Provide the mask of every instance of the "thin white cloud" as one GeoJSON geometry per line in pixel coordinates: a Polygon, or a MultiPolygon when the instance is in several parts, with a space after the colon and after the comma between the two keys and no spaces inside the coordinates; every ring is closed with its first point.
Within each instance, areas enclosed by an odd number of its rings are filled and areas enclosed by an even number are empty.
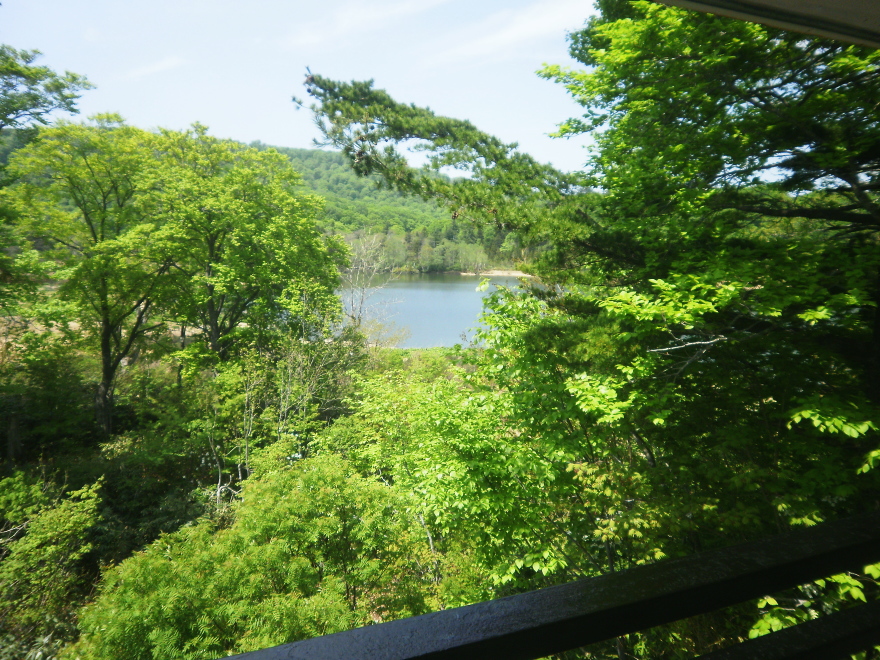
{"type": "Polygon", "coordinates": [[[136,79],[177,68],[184,64],[185,60],[176,56],[171,56],[145,66],[139,67],[128,72],[122,76],[126,79],[136,79]]]}
{"type": "Polygon", "coordinates": [[[284,46],[288,48],[332,42],[349,35],[357,33],[364,33],[379,27],[387,27],[393,20],[422,13],[452,0],[376,0],[369,2],[351,0],[332,11],[326,19],[312,21],[301,26],[284,40],[284,46]]]}
{"type": "Polygon", "coordinates": [[[478,24],[444,36],[444,42],[456,44],[432,55],[429,61],[434,64],[447,64],[476,59],[503,59],[515,54],[525,46],[546,38],[561,39],[565,32],[579,28],[593,11],[590,3],[583,0],[541,0],[519,10],[505,10],[491,15],[478,24]]]}

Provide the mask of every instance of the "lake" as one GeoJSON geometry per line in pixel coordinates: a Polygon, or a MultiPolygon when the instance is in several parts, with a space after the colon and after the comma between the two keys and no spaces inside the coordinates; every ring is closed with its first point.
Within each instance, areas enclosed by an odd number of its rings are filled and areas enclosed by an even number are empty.
{"type": "Polygon", "coordinates": [[[401,275],[388,280],[382,288],[372,290],[365,304],[368,310],[365,316],[392,323],[396,328],[408,330],[408,336],[396,345],[405,348],[423,348],[441,346],[452,346],[462,342],[462,333],[467,333],[467,340],[473,339],[473,328],[477,326],[483,298],[496,290],[496,285],[515,287],[518,283],[518,277],[488,277],[491,283],[487,291],[481,292],[476,289],[484,277],[445,273],[439,274],[401,275]]]}

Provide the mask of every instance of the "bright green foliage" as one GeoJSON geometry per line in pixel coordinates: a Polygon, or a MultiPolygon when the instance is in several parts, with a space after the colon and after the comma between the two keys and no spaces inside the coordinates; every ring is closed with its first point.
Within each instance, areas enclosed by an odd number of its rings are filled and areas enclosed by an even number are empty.
{"type": "MultiPolygon", "coordinates": [[[[422,383],[411,374],[390,373],[362,383],[354,415],[340,421],[319,440],[320,449],[342,452],[360,468],[413,493],[438,548],[445,549],[464,539],[479,567],[493,577],[497,595],[583,576],[595,575],[772,533],[792,523],[807,523],[848,513],[876,488],[876,479],[856,475],[868,437],[825,433],[819,426],[799,427],[790,403],[771,398],[787,388],[800,389],[813,374],[781,371],[786,355],[773,355],[776,343],[761,345],[765,353],[754,378],[734,369],[743,356],[716,350],[714,362],[692,360],[685,370],[659,353],[621,347],[612,357],[629,360],[615,367],[604,350],[613,349],[621,325],[629,328],[627,344],[643,343],[667,323],[695,324],[717,306],[734,302],[736,287],[693,291],[656,281],[657,297],[634,305],[625,294],[610,300],[598,323],[579,322],[530,296],[505,291],[490,300],[481,353],[470,373],[422,383]],[[565,337],[570,350],[557,349],[565,337]],[[632,319],[641,314],[645,329],[632,319]],[[733,395],[742,403],[728,407],[733,395]]],[[[648,658],[664,652],[696,653],[724,635],[744,635],[754,620],[748,607],[679,624],[633,640],[633,647],[648,658]]],[[[827,396],[817,399],[830,415],[857,415],[859,410],[833,412],[827,396]]],[[[830,590],[821,600],[830,611],[841,601],[830,590]]],[[[844,428],[870,431],[864,421],[844,428]]],[[[843,388],[850,379],[843,373],[837,386],[843,388]]],[[[833,370],[826,366],[829,389],[833,370]]]]}
{"type": "MultiPolygon", "coordinates": [[[[19,316],[6,325],[1,359],[0,420],[4,437],[2,469],[18,464],[30,476],[38,470],[27,462],[46,460],[45,478],[78,486],[102,480],[100,511],[55,544],[39,542],[39,520],[67,502],[18,502],[31,490],[6,480],[0,524],[10,552],[0,556],[0,572],[23,570],[24,557],[11,550],[28,547],[35,567],[47,557],[58,565],[57,593],[32,582],[3,584],[11,610],[2,612],[4,643],[13,658],[31,652],[49,657],[77,635],[75,611],[95,583],[98,565],[114,564],[207,511],[223,521],[251,470],[252,452],[283,439],[290,455],[307,455],[311,432],[342,412],[348,369],[363,359],[361,337],[338,329],[339,303],[333,293],[347,251],[340,241],[322,238],[314,225],[321,201],[305,191],[285,156],[211,138],[199,125],[187,132],[147,133],[106,115],[86,125],[60,123],[14,153],[8,172],[18,179],[3,197],[13,208],[18,241],[32,240],[43,269],[29,273],[32,281],[43,276],[39,299],[16,301],[19,316]],[[87,420],[96,389],[103,433],[87,420]],[[65,548],[70,565],[55,561],[56,546],[65,548]]],[[[327,595],[326,620],[350,622],[343,583],[331,576],[320,587],[327,595]]],[[[318,621],[324,615],[320,593],[311,603],[318,621]]],[[[46,578],[34,569],[34,581],[46,578]]]]}
{"type": "Polygon", "coordinates": [[[259,151],[208,136],[203,126],[186,133],[165,132],[160,136],[124,125],[117,117],[99,117],[95,125],[64,124],[42,132],[37,140],[14,154],[9,171],[20,179],[6,196],[20,212],[22,232],[49,243],[56,268],[52,276],[63,281],[59,292],[76,305],[77,323],[93,338],[102,360],[96,399],[99,422],[105,433],[111,433],[114,384],[123,362],[142,349],[149,335],[166,332],[168,321],[191,332],[218,357],[230,359],[236,338],[265,343],[278,329],[308,337],[332,322],[339,306],[332,292],[338,284],[337,266],[344,263],[345,247],[337,240],[320,238],[313,221],[321,202],[298,188],[299,179],[284,157],[273,151],[259,151]]]}
{"type": "Polygon", "coordinates": [[[67,71],[63,76],[46,67],[33,64],[42,53],[38,51],[17,50],[7,45],[0,45],[0,129],[22,127],[32,123],[47,124],[49,114],[57,110],[72,113],[78,112],[74,103],[80,96],[79,92],[91,88],[91,84],[82,76],[67,71]]]}
{"type": "MultiPolygon", "coordinates": [[[[800,623],[814,619],[843,607],[850,606],[856,601],[866,602],[864,577],[860,580],[853,574],[846,573],[836,575],[804,585],[788,594],[782,595],[776,598],[769,596],[758,600],[758,606],[761,610],[761,617],[749,631],[748,638],[755,638],[800,623]]],[[[876,578],[877,565],[865,567],[864,573],[876,578]]]]}
{"type": "Polygon", "coordinates": [[[93,547],[91,541],[98,519],[99,483],[70,493],[61,501],[49,503],[43,489],[38,490],[24,478],[18,475],[0,481],[4,490],[2,516],[24,518],[13,534],[7,531],[3,549],[8,553],[0,564],[0,592],[4,593],[0,606],[0,657],[12,659],[18,657],[52,657],[63,644],[76,635],[70,623],[74,613],[89,591],[88,573],[91,567],[87,557],[93,547]]]}
{"type": "MultiPolygon", "coordinates": [[[[389,373],[361,383],[359,402],[353,416],[338,423],[319,440],[321,449],[341,451],[363,471],[377,475],[415,494],[425,520],[441,543],[465,542],[497,584],[541,585],[541,579],[529,581],[534,575],[583,575],[591,571],[583,551],[593,552],[588,536],[595,526],[582,512],[564,503],[578,494],[577,482],[567,465],[582,460],[587,447],[576,419],[564,424],[565,414],[552,415],[566,389],[563,379],[530,380],[531,388],[508,388],[525,376],[526,362],[510,360],[515,349],[501,343],[534,321],[534,299],[496,299],[494,321],[508,322],[507,328],[494,328],[494,343],[471,375],[455,370],[444,378],[422,381],[411,372],[389,373]]],[[[568,396],[569,415],[578,415],[574,399],[568,396]]],[[[600,563],[605,564],[604,550],[599,543],[600,563]]]]}
{"type": "Polygon", "coordinates": [[[405,512],[406,502],[394,490],[375,481],[352,475],[346,463],[332,456],[294,462],[292,466],[248,481],[228,528],[205,521],[164,537],[107,573],[98,600],[82,612],[83,640],[65,656],[95,659],[212,658],[332,632],[359,625],[421,613],[427,609],[426,595],[430,594],[427,548],[419,530],[414,530],[405,512]]]}
{"type": "Polygon", "coordinates": [[[314,440],[317,455],[340,454],[361,472],[410,494],[410,510],[424,530],[431,548],[434,576],[442,602],[447,606],[461,606],[493,597],[493,586],[508,569],[506,557],[498,558],[496,533],[502,528],[517,537],[523,528],[516,503],[520,492],[492,490],[508,473],[508,449],[498,450],[504,439],[499,432],[493,396],[474,396],[463,386],[461,369],[448,362],[439,374],[432,356],[404,355],[405,364],[361,380],[353,413],[341,419],[314,440]],[[486,476],[495,470],[495,479],[486,476]]]}
{"type": "Polygon", "coordinates": [[[361,337],[347,330],[335,335],[329,328],[312,329],[314,333],[307,339],[298,333],[277,336],[267,345],[254,345],[209,371],[201,368],[209,358],[190,350],[172,357],[180,362],[181,376],[179,383],[153,381],[156,376],[145,375],[142,394],[132,387],[138,408],[149,421],[105,447],[107,455],[148,465],[164,474],[168,469],[162,465],[170,462],[198,477],[197,482],[217,507],[236,496],[241,481],[249,476],[252,470],[251,457],[255,451],[281,441],[290,453],[300,457],[309,455],[311,438],[316,430],[345,411],[344,398],[350,388],[350,370],[357,368],[364,358],[361,337]]]}
{"type": "MultiPolygon", "coordinates": [[[[19,147],[35,136],[36,126],[47,124],[52,112],[60,111],[77,114],[76,102],[81,91],[92,87],[84,77],[69,72],[59,75],[47,67],[33,64],[40,55],[39,51],[17,50],[7,45],[0,44],[0,189],[10,184],[10,179],[4,171],[9,151],[19,147]]],[[[15,213],[0,201],[0,296],[0,313],[12,315],[19,312],[18,302],[35,296],[37,283],[43,272],[35,251],[21,248],[11,231],[10,222],[15,213]]]]}
{"type": "MultiPolygon", "coordinates": [[[[592,68],[580,72],[548,66],[542,74],[563,83],[588,110],[586,117],[564,123],[559,134],[593,129],[599,144],[588,166],[594,181],[607,191],[597,203],[597,217],[608,217],[639,259],[631,261],[629,285],[642,290],[650,280],[692,274],[704,286],[734,285],[741,301],[733,319],[755,319],[757,334],[809,325],[812,336],[823,336],[821,353],[831,349],[861,382],[858,395],[878,404],[880,363],[876,241],[880,217],[876,195],[880,126],[870,110],[880,91],[880,60],[876,51],[786,33],[756,25],[648,3],[614,1],[601,3],[604,13],[572,38],[572,54],[592,68]],[[827,341],[829,333],[846,339],[827,341]]],[[[733,338],[720,330],[694,339],[733,338]]]]}
{"type": "Polygon", "coordinates": [[[3,522],[2,527],[3,542],[7,543],[20,535],[24,530],[29,520],[41,510],[48,507],[56,494],[52,492],[51,485],[32,478],[24,472],[16,471],[10,476],[0,480],[0,518],[3,522]]]}
{"type": "Polygon", "coordinates": [[[872,108],[880,91],[880,52],[779,31],[761,25],[672,8],[650,2],[617,0],[603,3],[605,12],[571,37],[573,55],[592,69],[566,70],[551,65],[541,75],[562,82],[589,113],[562,125],[560,135],[594,130],[599,142],[590,165],[595,182],[608,190],[608,200],[619,214],[632,220],[667,214],[672,207],[700,213],[704,209],[735,209],[759,216],[820,219],[848,232],[876,232],[880,223],[876,199],[878,123],[872,108]]]}
{"type": "Polygon", "coordinates": [[[150,322],[169,267],[168,260],[149,251],[158,226],[142,198],[151,185],[143,178],[150,168],[154,135],[123,124],[117,116],[101,116],[93,125],[65,124],[43,131],[37,140],[14,154],[8,170],[20,180],[7,194],[20,216],[23,234],[48,241],[56,267],[53,277],[62,282],[61,293],[77,306],[77,321],[97,346],[101,359],[101,373],[96,395],[97,418],[105,433],[111,433],[113,383],[121,363],[157,325],[150,322]]]}
{"type": "MultiPolygon", "coordinates": [[[[0,199],[0,245],[5,246],[0,253],[0,313],[5,317],[14,316],[21,312],[22,301],[32,300],[36,297],[41,276],[46,272],[36,250],[18,247],[13,228],[6,223],[6,216],[14,215],[10,209],[3,206],[0,199]]],[[[5,183],[0,180],[0,189],[5,183]]]]}
{"type": "Polygon", "coordinates": [[[653,453],[664,461],[683,459],[688,452],[695,455],[685,465],[692,472],[688,507],[696,505],[705,492],[704,506],[711,508],[720,528],[734,528],[752,518],[752,529],[775,514],[764,508],[771,503],[782,518],[795,522],[838,516],[857,506],[859,488],[874,489],[873,480],[856,481],[855,473],[873,440],[861,436],[872,430],[872,407],[853,385],[858,375],[825,346],[829,333],[846,336],[845,325],[811,332],[793,320],[790,306],[760,319],[761,333],[728,321],[760,307],[764,293],[772,300],[774,284],[755,290],[736,282],[721,286],[682,276],[674,282],[654,281],[656,295],[650,298],[627,292],[607,298],[602,304],[627,330],[627,342],[640,341],[658,346],[620,366],[617,374],[577,376],[568,382],[580,405],[610,435],[629,429],[645,438],[653,453]],[[785,328],[800,327],[796,337],[787,336],[785,328]],[[688,437],[688,450],[681,446],[681,437],[688,437]],[[808,418],[818,422],[808,426],[799,420],[808,418]],[[806,364],[796,356],[811,355],[806,364]]]}
{"type": "MultiPolygon", "coordinates": [[[[374,466],[412,484],[445,533],[476,539],[477,557],[498,581],[523,587],[577,575],[602,573],[856,513],[877,497],[876,458],[880,371],[876,177],[880,127],[872,114],[879,82],[877,53],[645,2],[601,1],[602,15],[572,37],[572,53],[590,68],[584,72],[545,68],[544,75],[565,83],[590,114],[564,124],[561,133],[596,129],[597,144],[585,182],[602,190],[590,193],[562,175],[540,168],[467,125],[392,100],[366,83],[341,84],[316,76],[307,80],[328,139],[341,147],[361,173],[379,173],[392,186],[431,198],[483,220],[511,223],[526,241],[553,243],[534,269],[545,285],[525,294],[505,293],[491,301],[483,345],[466,389],[448,386],[419,394],[418,418],[390,407],[394,398],[368,390],[361,411],[379,429],[362,437],[374,466]],[[445,182],[408,168],[393,147],[411,138],[421,139],[436,165],[456,165],[474,174],[465,182],[445,182]],[[415,478],[418,453],[426,452],[424,482],[415,478]]],[[[699,654],[747,633],[755,619],[748,607],[632,637],[628,647],[640,657],[699,654]]],[[[819,597],[828,612],[843,603],[832,590],[819,597]]]]}
{"type": "MultiPolygon", "coordinates": [[[[651,347],[604,383],[615,392],[616,403],[601,404],[594,396],[602,381],[591,375],[573,382],[582,406],[599,414],[623,406],[620,419],[652,418],[657,427],[700,419],[717,439],[729,433],[751,453],[780,441],[793,452],[787,461],[775,449],[773,461],[790,484],[759,481],[792,521],[830,515],[817,505],[831,493],[839,506],[855,492],[849,475],[876,439],[880,368],[877,230],[880,224],[876,197],[880,127],[870,109],[880,90],[880,61],[875,51],[784,33],[757,25],[694,13],[645,2],[604,2],[602,15],[572,38],[572,53],[592,69],[573,72],[549,66],[542,74],[562,82],[589,111],[585,118],[564,123],[560,132],[600,130],[590,173],[607,189],[596,211],[611,218],[643,256],[631,273],[642,277],[599,303],[629,331],[621,339],[651,347]],[[722,411],[737,414],[726,423],[717,415],[722,411]]],[[[745,474],[759,475],[768,462],[758,460],[745,474]]]]}
{"type": "Polygon", "coordinates": [[[309,315],[330,316],[337,302],[332,293],[338,284],[337,266],[344,263],[344,248],[337,239],[322,239],[313,223],[321,201],[298,187],[300,180],[286,158],[273,150],[260,151],[208,136],[205,128],[197,125],[189,133],[164,132],[160,142],[166,169],[157,182],[161,189],[154,199],[154,212],[165,220],[160,238],[163,256],[170,265],[173,300],[168,304],[169,314],[181,324],[197,328],[208,348],[227,359],[236,333],[254,335],[279,325],[308,325],[309,315]]]}

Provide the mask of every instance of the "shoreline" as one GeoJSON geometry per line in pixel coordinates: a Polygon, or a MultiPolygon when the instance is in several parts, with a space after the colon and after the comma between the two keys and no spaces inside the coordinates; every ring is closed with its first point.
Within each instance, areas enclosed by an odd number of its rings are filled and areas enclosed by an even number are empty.
{"type": "Polygon", "coordinates": [[[506,269],[489,269],[478,273],[474,272],[459,272],[460,275],[465,276],[496,277],[525,277],[530,278],[534,276],[518,270],[506,269]]]}

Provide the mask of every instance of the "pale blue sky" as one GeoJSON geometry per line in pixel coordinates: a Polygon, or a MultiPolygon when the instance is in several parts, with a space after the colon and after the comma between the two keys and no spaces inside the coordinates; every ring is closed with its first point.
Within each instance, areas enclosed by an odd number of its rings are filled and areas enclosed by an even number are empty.
{"type": "Polygon", "coordinates": [[[100,112],[119,112],[131,123],[144,128],[165,127],[179,129],[199,120],[217,136],[307,149],[317,135],[309,111],[295,109],[290,96],[304,97],[302,83],[306,65],[315,73],[343,80],[372,78],[398,100],[429,106],[440,114],[469,119],[479,127],[507,141],[518,141],[524,150],[565,170],[580,169],[585,159],[584,140],[555,140],[546,136],[560,122],[580,110],[562,88],[533,74],[544,62],[576,65],[567,54],[566,33],[581,27],[592,10],[591,0],[381,0],[306,2],[290,0],[79,0],[3,0],[0,10],[0,42],[45,53],[41,62],[58,70],[69,70],[84,74],[97,86],[79,102],[83,116],[100,112]]]}

